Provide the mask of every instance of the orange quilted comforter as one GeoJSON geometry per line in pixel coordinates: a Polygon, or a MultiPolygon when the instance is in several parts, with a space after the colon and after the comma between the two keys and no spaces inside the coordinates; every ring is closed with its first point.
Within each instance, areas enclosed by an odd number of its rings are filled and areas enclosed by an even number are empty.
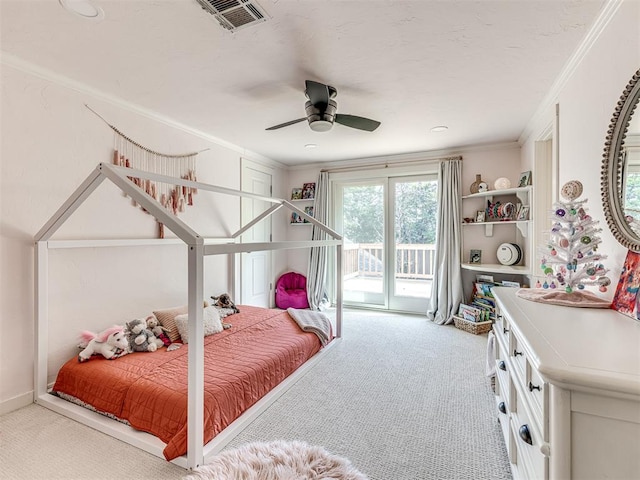
{"type": "MultiPolygon", "coordinates": [[[[302,332],[286,311],[240,306],[241,313],[226,318],[233,328],[204,338],[205,349],[204,442],[208,442],[289,375],[320,350],[320,342],[315,334],[302,332]]],[[[92,406],[98,411],[111,414],[130,423],[133,428],[153,434],[167,444],[163,452],[167,461],[187,453],[187,362],[188,344],[179,349],[168,353],[165,347],[153,353],[136,352],[111,361],[95,355],[89,362],[79,363],[76,358],[69,360],[59,371],[53,391],[70,395],[92,406]]]]}

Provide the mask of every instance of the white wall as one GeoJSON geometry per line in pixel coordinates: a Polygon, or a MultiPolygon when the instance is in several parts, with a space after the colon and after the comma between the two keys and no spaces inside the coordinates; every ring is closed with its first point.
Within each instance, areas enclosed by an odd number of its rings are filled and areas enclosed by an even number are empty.
{"type": "MultiPolygon", "coordinates": [[[[4,339],[0,344],[0,404],[2,412],[28,402],[33,388],[34,328],[34,270],[33,237],[98,163],[111,161],[114,138],[113,131],[83,105],[88,104],[115,126],[139,143],[155,150],[170,153],[181,153],[210,149],[198,155],[197,166],[198,180],[235,189],[240,189],[240,153],[203,136],[192,134],[91,95],[4,64],[1,74],[2,95],[1,166],[0,299],[0,330],[4,339]]],[[[61,362],[77,353],[73,347],[80,329],[96,331],[147,314],[155,308],[186,304],[186,253],[184,245],[120,249],[94,249],[53,252],[51,256],[51,290],[50,299],[52,370],[61,362]]],[[[156,222],[136,207],[113,186],[105,181],[53,238],[156,238],[156,222]]],[[[195,205],[179,216],[204,236],[228,236],[240,227],[240,202],[238,198],[200,191],[194,198],[195,205]]],[[[223,257],[209,257],[205,269],[205,295],[218,294],[230,290],[228,260],[223,257]]],[[[280,179],[276,185],[276,193],[283,189],[280,179]]],[[[287,177],[280,171],[276,178],[287,177]]]]}
{"type": "MultiPolygon", "coordinates": [[[[575,179],[583,182],[584,192],[581,198],[587,198],[589,213],[601,223],[603,241],[600,251],[610,256],[604,263],[610,270],[610,277],[614,283],[605,296],[613,295],[626,252],[611,235],[604,217],[600,191],[600,173],[606,133],[618,99],[633,74],[640,66],[640,1],[625,1],[572,74],[551,103],[559,103],[559,185],[575,179]]],[[[534,144],[540,133],[553,118],[551,105],[522,148],[523,164],[533,164],[534,144]]]]}

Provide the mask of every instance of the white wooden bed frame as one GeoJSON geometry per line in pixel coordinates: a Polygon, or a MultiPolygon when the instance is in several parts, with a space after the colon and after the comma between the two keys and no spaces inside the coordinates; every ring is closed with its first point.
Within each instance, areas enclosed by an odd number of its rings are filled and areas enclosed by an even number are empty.
{"type": "MultiPolygon", "coordinates": [[[[35,377],[34,402],[162,458],[165,444],[153,435],[138,431],[127,425],[57,397],[48,393],[47,377],[48,339],[48,255],[50,249],[62,248],[151,246],[182,243],[187,245],[189,334],[188,369],[187,454],[174,460],[175,464],[192,469],[204,464],[209,458],[217,453],[236,435],[308,371],[341,336],[342,310],[342,236],[285,200],[245,192],[108,164],[101,162],[35,236],[35,377]],[[336,339],[309,360],[207,444],[203,445],[204,399],[204,336],[202,314],[204,255],[230,255],[232,275],[236,273],[236,253],[314,247],[319,246],[336,247],[336,339]],[[52,236],[105,179],[109,180],[176,235],[177,239],[122,240],[51,240],[52,236]],[[227,239],[205,239],[133,183],[127,177],[135,177],[235,196],[256,199],[271,203],[270,207],[227,239]],[[283,207],[295,212],[322,230],[331,240],[248,243],[240,243],[240,236],[259,222],[283,207]]],[[[231,292],[236,282],[233,278],[231,292]]]]}

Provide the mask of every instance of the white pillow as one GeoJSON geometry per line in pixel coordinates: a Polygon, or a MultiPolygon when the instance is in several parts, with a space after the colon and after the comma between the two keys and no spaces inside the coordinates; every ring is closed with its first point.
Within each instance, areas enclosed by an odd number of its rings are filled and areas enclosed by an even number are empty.
{"type": "MultiPolygon", "coordinates": [[[[204,335],[205,337],[223,331],[223,328],[218,311],[214,306],[204,308],[203,313],[204,335]]],[[[182,314],[176,316],[174,320],[183,343],[188,344],[188,314],[182,314]]]]}

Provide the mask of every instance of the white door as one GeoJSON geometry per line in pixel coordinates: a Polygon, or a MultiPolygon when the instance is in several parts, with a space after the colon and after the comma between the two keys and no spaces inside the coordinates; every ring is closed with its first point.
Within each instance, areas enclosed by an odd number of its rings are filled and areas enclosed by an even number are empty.
{"type": "MultiPolygon", "coordinates": [[[[241,303],[251,305],[269,308],[271,304],[272,293],[271,274],[271,251],[261,251],[241,254],[241,303]]],[[[242,190],[271,198],[272,182],[271,174],[252,164],[243,163],[242,174],[242,190]]],[[[242,236],[243,243],[252,242],[267,242],[271,240],[271,219],[268,217],[255,225],[242,236]]],[[[242,224],[245,225],[272,205],[268,202],[249,198],[242,198],[242,224]]]]}

